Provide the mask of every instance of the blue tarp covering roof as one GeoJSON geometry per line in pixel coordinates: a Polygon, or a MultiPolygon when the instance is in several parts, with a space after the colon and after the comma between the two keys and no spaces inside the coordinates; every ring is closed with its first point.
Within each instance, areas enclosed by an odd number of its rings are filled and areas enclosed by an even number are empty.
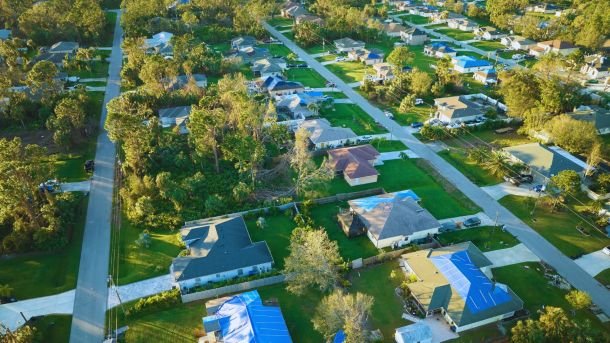
{"type": "Polygon", "coordinates": [[[462,298],[470,312],[474,314],[512,300],[511,296],[501,284],[493,284],[473,262],[466,249],[455,253],[431,257],[433,263],[445,277],[462,298]]]}
{"type": "Polygon", "coordinates": [[[226,343],[292,343],[291,339],[286,325],[279,307],[263,305],[258,292],[255,290],[237,295],[231,298],[221,305],[218,310],[214,315],[203,318],[204,326],[212,322],[217,321],[221,332],[222,341],[226,343]]]}
{"type": "Polygon", "coordinates": [[[311,97],[320,97],[324,96],[324,93],[319,91],[307,91],[302,93],[309,95],[311,97]]]}
{"type": "Polygon", "coordinates": [[[335,335],[332,343],[343,343],[345,340],[346,336],[343,330],[339,330],[335,335]]]}
{"type": "Polygon", "coordinates": [[[353,200],[352,199],[352,203],[362,208],[366,211],[370,211],[380,204],[385,203],[390,203],[398,200],[402,200],[406,198],[411,198],[416,201],[420,201],[420,198],[411,190],[405,190],[397,192],[393,193],[389,193],[394,197],[386,197],[374,196],[353,200]]]}
{"type": "Polygon", "coordinates": [[[466,68],[480,67],[487,66],[492,66],[490,62],[484,60],[480,60],[469,56],[457,56],[459,57],[455,57],[457,65],[466,68]]]}

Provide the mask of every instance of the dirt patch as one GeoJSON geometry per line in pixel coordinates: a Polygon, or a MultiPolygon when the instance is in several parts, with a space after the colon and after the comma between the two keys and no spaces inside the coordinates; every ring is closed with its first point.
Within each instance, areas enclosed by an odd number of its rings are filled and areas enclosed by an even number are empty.
{"type": "Polygon", "coordinates": [[[19,137],[24,145],[31,144],[36,144],[42,146],[46,148],[50,154],[60,152],[59,148],[53,141],[53,135],[50,130],[42,129],[37,129],[33,130],[14,131],[6,132],[0,132],[0,138],[12,139],[16,137],[19,137]]]}

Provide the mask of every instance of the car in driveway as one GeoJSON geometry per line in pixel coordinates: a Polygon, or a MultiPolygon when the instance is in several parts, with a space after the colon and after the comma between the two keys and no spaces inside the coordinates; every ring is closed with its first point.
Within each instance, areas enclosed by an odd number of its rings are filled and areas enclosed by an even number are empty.
{"type": "Polygon", "coordinates": [[[424,126],[424,123],[420,122],[413,122],[411,125],[412,128],[420,128],[424,126]]]}
{"type": "Polygon", "coordinates": [[[463,225],[466,227],[475,227],[480,225],[481,224],[481,220],[478,217],[474,216],[476,217],[471,217],[467,219],[463,222],[463,225]]]}
{"type": "Polygon", "coordinates": [[[441,224],[441,226],[438,231],[440,233],[449,232],[454,231],[458,229],[458,226],[452,221],[448,221],[450,222],[445,222],[441,224]]]}
{"type": "Polygon", "coordinates": [[[341,62],[346,60],[346,58],[341,56],[339,56],[335,58],[336,63],[337,62],[341,62]]]}
{"type": "Polygon", "coordinates": [[[602,251],[605,254],[610,256],[610,246],[607,246],[603,248],[602,251]]]}
{"type": "Polygon", "coordinates": [[[393,113],[392,113],[389,111],[384,111],[384,115],[390,119],[394,119],[394,117],[393,113]]]}

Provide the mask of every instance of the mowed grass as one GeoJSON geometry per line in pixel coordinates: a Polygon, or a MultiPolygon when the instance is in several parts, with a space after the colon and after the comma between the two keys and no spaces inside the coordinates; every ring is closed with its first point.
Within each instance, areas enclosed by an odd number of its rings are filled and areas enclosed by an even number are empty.
{"type": "Polygon", "coordinates": [[[55,343],[59,343],[68,342],[69,340],[72,318],[70,315],[48,315],[38,318],[33,324],[37,331],[37,333],[40,337],[44,337],[44,342],[55,343]]]}
{"type": "Polygon", "coordinates": [[[84,198],[78,211],[76,224],[68,245],[59,251],[0,260],[0,284],[8,284],[13,290],[11,294],[19,300],[51,295],[67,291],[75,288],[78,272],[88,199],[84,198]]]}
{"type": "Polygon", "coordinates": [[[374,188],[382,188],[387,192],[393,192],[402,190],[411,189],[421,198],[421,205],[428,210],[438,219],[450,218],[460,216],[477,213],[480,209],[438,174],[433,171],[431,167],[418,159],[400,159],[396,160],[385,161],[383,165],[375,167],[379,173],[378,182],[351,187],[342,177],[337,177],[330,182],[325,189],[320,191],[325,195],[354,192],[374,188]]]}
{"type": "Polygon", "coordinates": [[[253,242],[266,241],[272,254],[275,263],[274,265],[276,269],[284,269],[284,261],[290,252],[290,239],[292,232],[296,226],[291,216],[282,214],[264,216],[267,225],[263,228],[259,228],[256,224],[257,218],[247,219],[246,222],[249,233],[253,242]]]}
{"type": "Polygon", "coordinates": [[[608,286],[606,285],[610,285],[610,269],[606,269],[595,276],[595,279],[603,285],[608,286]]]}
{"type": "Polygon", "coordinates": [[[567,292],[549,284],[549,282],[544,276],[543,269],[539,263],[523,263],[492,269],[493,274],[496,281],[508,285],[524,302],[524,307],[529,310],[533,319],[538,317],[537,311],[542,309],[543,306],[552,306],[562,308],[570,318],[581,324],[586,320],[590,321],[592,328],[607,332],[610,328],[609,323],[603,324],[587,310],[577,311],[575,317],[570,316],[571,307],[565,299],[567,292]]]}
{"type": "Polygon", "coordinates": [[[348,83],[358,82],[362,81],[366,73],[372,74],[373,72],[372,68],[368,67],[361,63],[352,61],[345,61],[331,64],[325,66],[326,68],[337,76],[344,81],[348,83]]]}
{"type": "Polygon", "coordinates": [[[429,22],[429,19],[425,17],[417,15],[410,14],[399,17],[404,21],[419,25],[426,24],[429,22]]]}
{"type": "Polygon", "coordinates": [[[438,32],[456,40],[462,41],[474,39],[474,34],[471,32],[467,32],[456,29],[446,28],[440,28],[434,30],[438,32]]]}
{"type": "Polygon", "coordinates": [[[322,88],[326,86],[326,81],[318,72],[313,69],[307,68],[292,68],[285,71],[285,75],[288,80],[301,82],[304,86],[314,88],[322,88]]]}
{"type": "Polygon", "coordinates": [[[553,212],[540,201],[536,205],[533,216],[530,214],[534,207],[536,202],[535,198],[522,197],[510,195],[501,199],[499,202],[535,230],[566,255],[572,258],[595,251],[602,249],[605,246],[610,244],[610,239],[598,231],[592,228],[585,223],[578,217],[566,209],[557,210],[553,212]],[[576,229],[577,226],[581,226],[590,232],[590,236],[585,236],[576,229]]]}
{"type": "Polygon", "coordinates": [[[74,68],[66,69],[66,72],[71,76],[77,76],[81,78],[97,78],[108,77],[108,73],[109,63],[105,61],[92,61],[91,66],[89,71],[84,68],[80,70],[74,68]]]}
{"type": "Polygon", "coordinates": [[[434,73],[434,68],[430,65],[436,65],[437,61],[436,57],[429,56],[424,53],[424,46],[422,45],[420,46],[409,46],[409,51],[413,52],[415,56],[414,57],[413,61],[410,66],[413,68],[416,68],[422,71],[429,73],[434,73]]]}
{"type": "Polygon", "coordinates": [[[377,124],[371,116],[370,116],[355,104],[333,104],[333,106],[329,108],[322,108],[320,111],[320,116],[325,118],[330,122],[332,126],[351,128],[354,132],[357,135],[378,134],[387,132],[384,128],[377,124]]]}
{"type": "Polygon", "coordinates": [[[288,56],[291,52],[291,50],[284,45],[282,44],[261,44],[260,47],[268,49],[270,54],[273,56],[280,56],[284,57],[288,56]]]}
{"type": "Polygon", "coordinates": [[[505,49],[505,46],[500,43],[499,41],[478,41],[480,42],[476,42],[470,43],[471,46],[487,51],[494,51],[500,49],[505,49]]]}
{"type": "Polygon", "coordinates": [[[275,16],[275,17],[267,21],[268,24],[274,27],[283,26],[289,26],[294,24],[294,20],[292,19],[286,18],[279,16],[275,16]]]}
{"type": "Polygon", "coordinates": [[[467,228],[450,232],[446,232],[438,235],[437,240],[445,246],[470,241],[476,245],[483,252],[501,249],[509,248],[520,243],[514,236],[498,227],[484,226],[485,227],[467,228]]]}
{"type": "MultiPolygon", "coordinates": [[[[118,283],[122,285],[166,274],[169,272],[169,267],[173,258],[177,257],[181,249],[177,237],[177,231],[174,232],[167,230],[150,231],[151,241],[150,248],[138,247],[135,243],[143,229],[132,225],[124,215],[119,235],[120,243],[120,255],[118,283]]],[[[116,239],[117,232],[113,230],[114,239],[116,239]]]]}
{"type": "Polygon", "coordinates": [[[371,145],[373,145],[377,151],[381,153],[385,152],[400,151],[407,150],[406,146],[402,141],[394,140],[378,139],[374,139],[376,140],[371,141],[371,145]]]}
{"type": "Polygon", "coordinates": [[[460,149],[452,149],[443,151],[438,154],[462,173],[478,186],[488,186],[497,184],[503,182],[501,178],[491,174],[481,167],[477,162],[470,159],[465,151],[460,149]]]}
{"type": "Polygon", "coordinates": [[[419,105],[412,108],[407,112],[400,112],[399,108],[399,104],[393,106],[389,109],[394,115],[394,119],[399,125],[404,126],[410,125],[415,122],[422,122],[426,120],[430,117],[430,113],[433,113],[434,110],[429,104],[419,105]]]}

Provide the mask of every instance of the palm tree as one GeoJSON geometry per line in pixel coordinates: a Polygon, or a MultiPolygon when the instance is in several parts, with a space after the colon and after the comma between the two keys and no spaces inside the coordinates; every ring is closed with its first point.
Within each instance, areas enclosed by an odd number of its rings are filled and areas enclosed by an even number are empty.
{"type": "Polygon", "coordinates": [[[503,177],[506,173],[508,166],[508,158],[504,155],[500,153],[494,152],[486,160],[481,163],[482,167],[490,172],[493,176],[503,177]]]}
{"type": "Polygon", "coordinates": [[[315,102],[312,102],[307,105],[307,109],[313,112],[316,117],[319,113],[320,106],[319,104],[315,102]]]}
{"type": "Polygon", "coordinates": [[[9,297],[12,295],[13,289],[10,285],[6,284],[2,285],[0,285],[0,297],[9,297]]]}

